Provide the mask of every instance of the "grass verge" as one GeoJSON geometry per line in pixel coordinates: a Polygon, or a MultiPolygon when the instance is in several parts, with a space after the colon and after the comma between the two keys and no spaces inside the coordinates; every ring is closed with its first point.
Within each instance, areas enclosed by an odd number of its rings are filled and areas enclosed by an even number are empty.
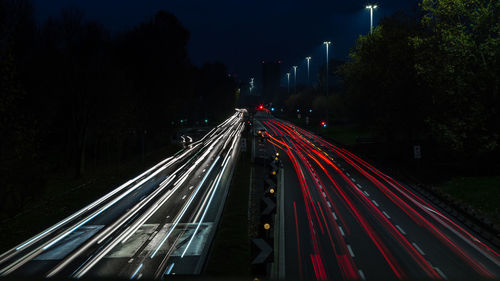
{"type": "Polygon", "coordinates": [[[469,204],[480,213],[492,219],[496,224],[500,224],[500,176],[494,176],[492,177],[455,177],[450,180],[445,182],[439,186],[441,190],[449,194],[453,197],[459,200],[469,204]]]}
{"type": "Polygon", "coordinates": [[[358,126],[354,125],[332,125],[327,128],[321,128],[319,131],[325,136],[335,140],[339,143],[345,145],[353,145],[357,144],[356,140],[359,136],[359,138],[367,138],[371,137],[370,133],[364,129],[358,126]]]}
{"type": "Polygon", "coordinates": [[[250,175],[250,148],[246,152],[242,152],[234,172],[231,184],[218,230],[213,243],[213,249],[208,261],[205,274],[209,276],[220,277],[241,277],[250,275],[250,248],[248,234],[248,198],[250,175]]]}

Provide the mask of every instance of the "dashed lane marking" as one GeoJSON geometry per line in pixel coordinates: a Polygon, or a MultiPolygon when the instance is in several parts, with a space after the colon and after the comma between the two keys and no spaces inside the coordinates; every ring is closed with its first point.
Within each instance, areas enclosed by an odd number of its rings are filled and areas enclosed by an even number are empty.
{"type": "Polygon", "coordinates": [[[354,253],[350,245],[347,245],[348,250],[350,254],[353,258],[355,257],[354,253]]]}
{"type": "Polygon", "coordinates": [[[334,217],[335,221],[336,220],[338,219],[334,212],[331,212],[333,217],[334,217]]]}
{"type": "Polygon", "coordinates": [[[448,279],[446,275],[437,267],[434,267],[434,268],[443,278],[443,279],[447,280],[448,279]]]}
{"type": "Polygon", "coordinates": [[[396,228],[404,235],[406,235],[406,232],[398,225],[396,225],[396,228]]]}
{"type": "Polygon", "coordinates": [[[338,226],[340,232],[342,236],[345,236],[345,234],[341,226],[338,226]]]}
{"type": "Polygon", "coordinates": [[[366,280],[366,278],[362,270],[361,269],[359,270],[358,271],[359,274],[362,279],[362,280],[366,280]]]}
{"type": "Polygon", "coordinates": [[[381,212],[389,219],[391,219],[391,218],[385,211],[381,212]]]}
{"type": "Polygon", "coordinates": [[[414,247],[421,255],[425,255],[425,254],[416,243],[412,242],[412,244],[414,247]]]}

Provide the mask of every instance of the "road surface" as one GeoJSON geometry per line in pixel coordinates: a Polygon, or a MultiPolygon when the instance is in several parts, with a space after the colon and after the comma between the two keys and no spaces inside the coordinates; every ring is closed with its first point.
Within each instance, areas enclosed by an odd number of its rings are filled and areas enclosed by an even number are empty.
{"type": "Polygon", "coordinates": [[[284,198],[284,237],[285,279],[316,279],[321,280],[356,279],[361,280],[428,279],[475,280],[482,278],[500,278],[500,258],[498,251],[440,208],[427,200],[409,186],[395,180],[348,151],[325,141],[321,138],[290,123],[269,116],[258,119],[255,123],[266,127],[269,143],[280,151],[284,174],[282,194],[284,198]]]}
{"type": "Polygon", "coordinates": [[[241,133],[244,128],[243,111],[238,111],[198,141],[193,142],[175,155],[164,160],[140,175],[130,180],[62,221],[20,244],[0,256],[0,275],[81,277],[115,277],[135,279],[142,278],[159,278],[164,275],[185,274],[199,274],[204,264],[225,199],[238,153],[241,133]]]}

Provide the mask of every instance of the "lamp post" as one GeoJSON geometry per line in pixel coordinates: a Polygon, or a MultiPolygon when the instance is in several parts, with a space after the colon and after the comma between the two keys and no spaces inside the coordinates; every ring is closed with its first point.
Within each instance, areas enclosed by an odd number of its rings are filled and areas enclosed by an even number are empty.
{"type": "Polygon", "coordinates": [[[370,10],[370,34],[374,33],[373,32],[373,10],[379,7],[376,5],[367,5],[366,8],[370,10]]]}
{"type": "Polygon", "coordinates": [[[250,78],[250,86],[249,91],[250,89],[250,95],[252,95],[252,91],[254,87],[254,78],[252,78],[254,77],[250,78]]]}
{"type": "Polygon", "coordinates": [[[287,90],[289,96],[290,93],[290,73],[288,73],[290,72],[286,73],[287,77],[287,90]]]}
{"type": "Polygon", "coordinates": [[[329,83],[328,75],[329,77],[329,46],[331,43],[330,41],[326,41],[322,43],[326,46],[326,99],[327,97],[326,106],[326,121],[328,124],[329,110],[328,101],[329,83]]]}
{"type": "Polygon", "coordinates": [[[294,94],[297,94],[297,87],[296,89],[297,83],[297,75],[296,77],[297,66],[293,66],[294,72],[294,94]]]}
{"type": "Polygon", "coordinates": [[[307,58],[306,56],[307,66],[307,74],[308,84],[310,84],[310,62],[311,58],[309,55],[307,58]]]}

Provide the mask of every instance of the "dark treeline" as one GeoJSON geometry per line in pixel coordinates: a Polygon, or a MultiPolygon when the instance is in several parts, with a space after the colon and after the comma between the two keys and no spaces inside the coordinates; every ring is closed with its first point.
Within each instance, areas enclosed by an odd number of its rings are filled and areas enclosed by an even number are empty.
{"type": "MultiPolygon", "coordinates": [[[[387,18],[382,19],[372,34],[359,37],[351,51],[349,61],[339,67],[330,63],[331,79],[335,76],[340,77],[341,87],[331,89],[329,103],[331,120],[342,120],[358,124],[367,129],[396,152],[412,158],[412,145],[417,144],[423,145],[425,157],[440,161],[463,161],[471,169],[484,169],[487,165],[491,171],[499,167],[489,165],[498,162],[500,144],[500,2],[492,0],[423,0],[414,16],[399,12],[387,18]]],[[[297,103],[310,103],[319,108],[326,102],[322,85],[312,94],[292,97],[289,102],[301,97],[306,99],[297,103]]]]}
{"type": "Polygon", "coordinates": [[[168,145],[178,126],[209,122],[214,123],[234,110],[236,82],[229,77],[222,63],[205,64],[199,69],[190,63],[186,48],[189,38],[189,33],[174,15],[160,10],[149,20],[121,33],[113,34],[99,23],[86,21],[82,12],[75,9],[64,9],[58,18],[51,18],[40,24],[36,23],[31,2],[24,0],[0,0],[0,206],[22,206],[25,201],[42,193],[47,174],[58,171],[80,177],[93,168],[116,164],[124,160],[140,156],[144,149],[149,151],[168,145]]]}

